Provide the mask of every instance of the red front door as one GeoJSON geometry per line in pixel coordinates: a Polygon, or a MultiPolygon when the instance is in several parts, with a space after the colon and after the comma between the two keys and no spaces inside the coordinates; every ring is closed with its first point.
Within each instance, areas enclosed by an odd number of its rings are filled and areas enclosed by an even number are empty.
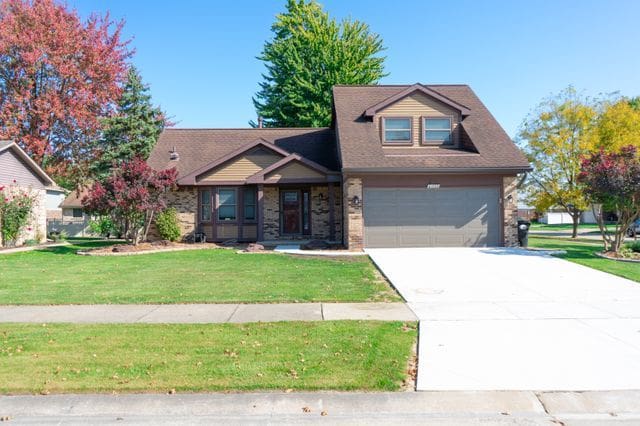
{"type": "Polygon", "coordinates": [[[285,190],[281,192],[282,196],[282,222],[283,234],[300,234],[301,212],[301,207],[300,192],[296,190],[285,190]]]}

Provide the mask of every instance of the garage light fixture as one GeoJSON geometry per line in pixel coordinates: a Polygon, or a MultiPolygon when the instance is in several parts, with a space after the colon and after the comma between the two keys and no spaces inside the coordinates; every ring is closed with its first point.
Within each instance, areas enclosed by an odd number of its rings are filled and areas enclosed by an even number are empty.
{"type": "Polygon", "coordinates": [[[355,206],[359,206],[360,204],[360,199],[357,195],[352,198],[352,201],[355,206]]]}

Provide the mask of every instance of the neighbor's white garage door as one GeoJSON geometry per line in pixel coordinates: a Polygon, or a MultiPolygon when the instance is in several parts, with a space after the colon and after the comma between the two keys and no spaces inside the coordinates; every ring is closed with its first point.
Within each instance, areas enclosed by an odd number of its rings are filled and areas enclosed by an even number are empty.
{"type": "Polygon", "coordinates": [[[499,246],[501,242],[499,189],[495,187],[484,187],[480,188],[442,188],[438,189],[406,188],[364,189],[364,200],[365,246],[370,248],[389,247],[450,247],[499,246]]]}

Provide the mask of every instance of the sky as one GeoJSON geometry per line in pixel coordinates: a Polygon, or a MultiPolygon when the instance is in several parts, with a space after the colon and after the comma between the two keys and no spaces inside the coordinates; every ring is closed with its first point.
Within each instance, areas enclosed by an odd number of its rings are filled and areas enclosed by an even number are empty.
{"type": "MultiPolygon", "coordinates": [[[[544,98],[571,85],[591,96],[616,92],[626,96],[640,95],[640,0],[536,0],[472,1],[397,0],[392,2],[376,0],[321,0],[321,5],[336,19],[350,18],[366,22],[384,40],[387,75],[380,84],[469,84],[511,137],[515,136],[522,121],[544,98]]],[[[132,61],[150,87],[154,102],[162,107],[179,127],[245,127],[256,118],[252,100],[264,71],[264,64],[256,58],[271,35],[270,28],[277,14],[284,10],[285,0],[208,1],[204,0],[68,0],[67,4],[85,18],[93,12],[103,14],[108,11],[115,20],[125,19],[124,35],[135,50],[132,61]]]]}

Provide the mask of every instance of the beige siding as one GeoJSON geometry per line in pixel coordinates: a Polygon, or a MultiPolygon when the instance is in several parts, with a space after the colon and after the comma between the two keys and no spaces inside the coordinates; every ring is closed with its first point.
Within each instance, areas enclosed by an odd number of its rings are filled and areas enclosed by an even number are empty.
{"type": "Polygon", "coordinates": [[[25,162],[16,155],[11,148],[10,148],[0,153],[0,186],[5,185],[11,185],[15,179],[17,185],[23,187],[30,187],[34,189],[43,189],[45,186],[40,179],[25,162]]]}
{"type": "Polygon", "coordinates": [[[242,231],[244,240],[245,239],[250,239],[254,240],[257,239],[257,225],[249,225],[245,224],[242,231]]]}
{"type": "Polygon", "coordinates": [[[217,233],[217,239],[238,239],[238,225],[217,225],[216,229],[217,233]]]}
{"type": "Polygon", "coordinates": [[[280,160],[282,157],[270,151],[263,149],[257,149],[233,160],[215,169],[199,178],[198,181],[210,182],[243,180],[249,177],[280,160]]]}
{"type": "Polygon", "coordinates": [[[320,178],[324,176],[324,175],[302,164],[297,162],[293,162],[274,171],[266,176],[266,179],[274,179],[278,180],[283,179],[292,179],[315,178],[320,178]]]}
{"type": "Polygon", "coordinates": [[[459,146],[460,139],[458,125],[461,119],[459,112],[443,104],[438,101],[420,93],[417,93],[400,100],[378,113],[374,119],[379,131],[381,127],[381,117],[388,116],[392,116],[413,117],[413,130],[412,134],[414,146],[419,146],[421,142],[422,122],[422,117],[451,117],[452,121],[452,129],[453,145],[459,146]]]}

